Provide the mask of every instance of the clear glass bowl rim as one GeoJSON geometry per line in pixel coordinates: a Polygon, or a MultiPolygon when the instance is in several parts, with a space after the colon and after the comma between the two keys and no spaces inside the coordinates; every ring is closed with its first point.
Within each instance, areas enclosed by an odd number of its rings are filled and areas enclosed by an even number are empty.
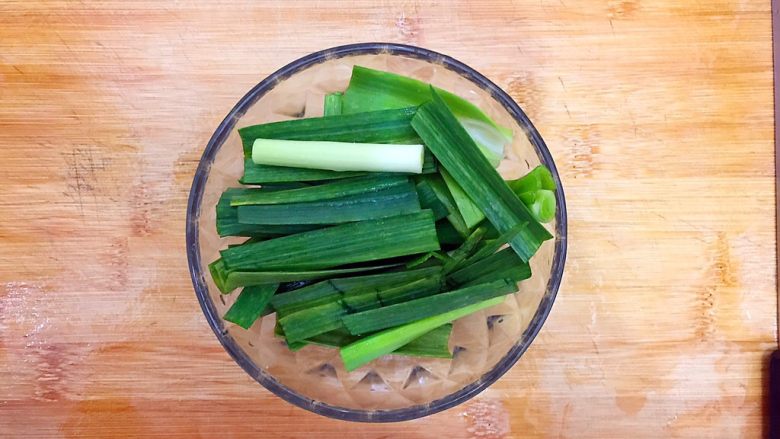
{"type": "Polygon", "coordinates": [[[186,222],[186,243],[189,269],[197,298],[209,324],[226,351],[245,371],[263,386],[279,397],[297,406],[321,415],[342,420],[362,422],[398,422],[424,417],[461,404],[484,390],[506,373],[519,359],[534,340],[549,314],[561,283],[567,250],[567,219],[564,193],[558,173],[551,155],[541,136],[525,113],[509,95],[484,76],[465,64],[449,56],[415,46],[392,43],[371,42],[339,46],[311,53],[288,64],[264,79],[243,96],[219,125],[210,139],[197,167],[189,195],[186,222]],[[520,339],[492,369],[473,382],[455,392],[433,402],[394,410],[359,410],[342,408],[313,400],[281,384],[274,377],[257,367],[230,335],[210,299],[201,263],[198,225],[203,194],[211,166],[219,150],[237,122],[249,108],[278,83],[300,71],[330,59],[367,54],[385,54],[398,55],[432,62],[459,74],[487,92],[502,105],[524,130],[543,164],[549,168],[557,186],[556,196],[557,202],[555,245],[551,276],[545,293],[530,323],[520,339]]]}

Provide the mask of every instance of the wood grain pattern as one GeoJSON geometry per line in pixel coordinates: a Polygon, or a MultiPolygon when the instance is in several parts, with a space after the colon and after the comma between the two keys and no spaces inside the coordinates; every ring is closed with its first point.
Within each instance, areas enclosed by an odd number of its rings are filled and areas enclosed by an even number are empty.
{"type": "Polygon", "coordinates": [[[762,378],[765,355],[776,343],[776,312],[771,23],[770,2],[749,0],[675,1],[520,0],[481,2],[403,1],[297,2],[2,2],[0,10],[0,436],[7,437],[391,437],[759,437],[762,431],[762,378]],[[226,355],[206,324],[192,292],[184,249],[185,206],[192,174],[213,129],[243,92],[286,62],[326,46],[373,40],[412,43],[450,54],[489,76],[523,106],[546,140],[560,168],[570,208],[569,259],[564,284],[545,328],[519,364],[492,388],[468,403],[427,419],[388,425],[351,424],[322,418],[289,405],[258,386],[226,355]]]}

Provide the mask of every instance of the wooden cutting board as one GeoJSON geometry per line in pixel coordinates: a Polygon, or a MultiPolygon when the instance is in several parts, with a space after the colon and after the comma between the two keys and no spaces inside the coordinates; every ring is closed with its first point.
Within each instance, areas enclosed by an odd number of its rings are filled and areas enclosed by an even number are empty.
{"type": "Polygon", "coordinates": [[[418,437],[422,438],[581,437],[759,437],[762,431],[762,384],[765,356],[776,344],[776,305],[771,24],[770,2],[746,0],[683,1],[663,0],[522,0],[512,1],[194,2],[123,2],[5,1],[0,9],[0,437],[418,437]],[[210,134],[239,97],[273,70],[313,50],[359,41],[390,41],[419,45],[454,56],[490,77],[521,104],[547,141],[561,173],[569,205],[569,257],[563,286],[551,315],[536,342],[512,371],[476,399],[430,418],[400,424],[364,425],[329,420],[288,405],[258,385],[225,354],[200,312],[187,272],[184,239],[185,206],[193,172],[210,134]]]}

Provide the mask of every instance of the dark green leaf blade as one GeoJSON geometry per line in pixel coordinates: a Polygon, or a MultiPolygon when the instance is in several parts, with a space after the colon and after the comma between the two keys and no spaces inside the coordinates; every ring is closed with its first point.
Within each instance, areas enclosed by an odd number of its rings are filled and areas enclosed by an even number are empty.
{"type": "Polygon", "coordinates": [[[249,329],[252,325],[263,312],[269,303],[271,298],[278,287],[278,284],[268,284],[244,288],[233,305],[229,309],[224,316],[225,320],[236,324],[245,329],[249,329]]]}
{"type": "Polygon", "coordinates": [[[503,279],[497,281],[473,286],[449,292],[412,300],[388,306],[343,316],[342,320],[349,332],[355,335],[359,335],[412,322],[471,305],[486,300],[515,292],[517,287],[515,282],[503,279]]]}
{"type": "Polygon", "coordinates": [[[439,246],[433,215],[428,209],[418,213],[365,221],[354,222],[231,248],[220,251],[228,271],[234,271],[319,270],[357,262],[365,262],[438,250],[439,246]]]}
{"type": "Polygon", "coordinates": [[[549,232],[536,220],[528,209],[512,191],[479,150],[477,146],[446,105],[436,93],[432,92],[435,101],[422,105],[412,120],[412,125],[440,163],[461,186],[469,197],[483,212],[500,233],[505,232],[518,223],[527,222],[528,226],[509,243],[524,261],[528,261],[545,240],[553,238],[549,232]]]}

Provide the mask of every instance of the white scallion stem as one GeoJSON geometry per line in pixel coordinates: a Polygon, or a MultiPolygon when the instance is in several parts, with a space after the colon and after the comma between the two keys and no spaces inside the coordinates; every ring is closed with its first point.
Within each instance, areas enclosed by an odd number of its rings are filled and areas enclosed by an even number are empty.
{"type": "Polygon", "coordinates": [[[324,141],[307,141],[264,139],[255,139],[252,150],[252,159],[256,164],[341,171],[392,172],[421,174],[423,161],[423,146],[418,144],[414,145],[380,144],[334,142],[324,141]]]}

